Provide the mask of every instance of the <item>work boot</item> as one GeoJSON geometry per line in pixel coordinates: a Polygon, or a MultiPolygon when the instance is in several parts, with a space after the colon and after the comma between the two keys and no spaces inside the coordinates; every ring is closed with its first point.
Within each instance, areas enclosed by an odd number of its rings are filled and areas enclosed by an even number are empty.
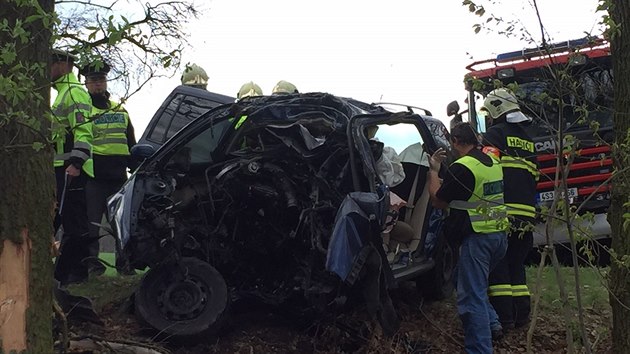
{"type": "Polygon", "coordinates": [[[529,324],[529,318],[522,320],[517,320],[514,324],[514,328],[520,328],[529,324]]]}
{"type": "Polygon", "coordinates": [[[92,260],[88,262],[88,273],[92,276],[99,276],[104,274],[106,270],[106,268],[100,261],[96,260],[92,260]]]}
{"type": "Polygon", "coordinates": [[[504,336],[503,328],[500,326],[491,329],[492,340],[495,341],[497,341],[503,338],[504,336]]]}
{"type": "Polygon", "coordinates": [[[501,322],[502,329],[506,332],[507,332],[515,328],[515,323],[513,322],[501,322]]]}

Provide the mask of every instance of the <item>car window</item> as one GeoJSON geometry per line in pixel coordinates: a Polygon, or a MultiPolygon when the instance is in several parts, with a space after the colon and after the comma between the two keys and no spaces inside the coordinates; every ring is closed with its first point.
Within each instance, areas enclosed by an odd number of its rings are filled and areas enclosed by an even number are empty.
{"type": "Polygon", "coordinates": [[[216,149],[223,136],[230,130],[232,129],[232,122],[229,120],[221,120],[209,126],[191,139],[188,143],[187,143],[178,149],[184,152],[187,148],[190,152],[190,164],[204,164],[213,162],[213,158],[212,154],[216,149]]]}
{"type": "Polygon", "coordinates": [[[411,145],[419,143],[420,146],[423,142],[421,136],[418,130],[414,124],[406,123],[399,123],[394,125],[380,124],[378,125],[378,129],[374,135],[375,138],[384,143],[384,146],[388,146],[394,149],[398,154],[411,145]]]}
{"type": "Polygon", "coordinates": [[[222,104],[220,103],[208,100],[204,98],[192,96],[186,96],[179,106],[177,113],[173,118],[168,129],[166,136],[167,139],[171,138],[176,133],[193,120],[197,118],[209,110],[222,104]]]}
{"type": "Polygon", "coordinates": [[[162,113],[159,119],[155,124],[147,140],[158,143],[163,143],[166,139],[166,133],[168,128],[171,124],[172,119],[180,104],[183,98],[183,94],[177,94],[171,101],[162,113]]]}

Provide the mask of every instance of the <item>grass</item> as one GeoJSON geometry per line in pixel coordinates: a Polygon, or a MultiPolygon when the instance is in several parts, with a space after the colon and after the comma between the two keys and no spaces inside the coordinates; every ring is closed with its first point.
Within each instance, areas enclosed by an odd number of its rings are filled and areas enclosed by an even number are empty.
{"type": "MultiPolygon", "coordinates": [[[[107,264],[114,265],[115,263],[115,254],[113,253],[105,253],[101,252],[100,254],[99,252],[99,258],[106,262],[107,264]]],[[[106,269],[106,273],[105,271],[104,276],[117,276],[117,273],[115,268],[107,266],[106,269]]]]}
{"type": "MultiPolygon", "coordinates": [[[[582,301],[584,308],[596,311],[610,311],[608,292],[605,286],[605,280],[602,276],[606,276],[609,268],[603,268],[595,269],[586,267],[582,267],[579,272],[580,277],[582,301]]],[[[558,283],[553,267],[546,266],[543,270],[540,281],[541,287],[541,310],[556,310],[560,309],[562,305],[560,299],[558,283]]],[[[577,308],[575,289],[575,282],[573,268],[569,267],[561,267],[560,272],[566,290],[569,295],[569,300],[573,307],[577,308]]],[[[528,267],[526,271],[527,275],[529,289],[533,299],[535,295],[538,267],[528,267]]]]}
{"type": "MultiPolygon", "coordinates": [[[[119,276],[115,268],[107,266],[104,274],[100,276],[91,276],[87,282],[80,284],[71,285],[68,289],[72,294],[90,298],[93,302],[95,310],[99,311],[108,304],[121,302],[130,297],[135,291],[142,277],[143,271],[137,271],[138,274],[130,276],[119,276]]],[[[113,266],[115,263],[115,257],[114,253],[100,253],[99,257],[107,263],[113,266]]]]}

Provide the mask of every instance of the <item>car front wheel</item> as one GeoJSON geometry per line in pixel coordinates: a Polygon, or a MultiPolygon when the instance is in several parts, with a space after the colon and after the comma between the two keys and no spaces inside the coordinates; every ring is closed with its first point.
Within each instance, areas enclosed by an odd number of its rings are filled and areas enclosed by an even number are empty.
{"type": "Polygon", "coordinates": [[[225,281],[219,272],[208,263],[192,257],[186,257],[181,259],[176,263],[163,264],[149,270],[143,278],[140,286],[135,295],[135,305],[136,315],[144,322],[160,333],[160,337],[174,339],[183,338],[212,336],[220,329],[227,315],[229,304],[228,290],[225,281]]]}

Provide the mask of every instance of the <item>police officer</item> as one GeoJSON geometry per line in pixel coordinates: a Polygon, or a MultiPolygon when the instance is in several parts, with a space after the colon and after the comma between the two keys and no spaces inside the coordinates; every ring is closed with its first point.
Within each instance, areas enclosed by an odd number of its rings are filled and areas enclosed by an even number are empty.
{"type": "Polygon", "coordinates": [[[75,59],[71,54],[58,50],[53,50],[50,68],[51,79],[54,87],[57,92],[57,96],[52,106],[53,130],[53,139],[56,149],[54,162],[57,190],[57,211],[55,221],[55,231],[63,225],[63,235],[61,239],[60,254],[56,260],[55,277],[63,285],[85,281],[88,275],[87,266],[81,261],[88,256],[85,240],[88,236],[88,219],[86,211],[85,186],[88,176],[92,175],[91,165],[90,161],[91,157],[92,126],[89,122],[91,111],[91,99],[72,71],[75,59]]]}
{"type": "Polygon", "coordinates": [[[526,282],[524,262],[533,245],[533,238],[531,227],[535,218],[536,184],[539,175],[533,142],[524,128],[532,120],[522,113],[515,97],[510,91],[504,88],[499,88],[489,93],[484,102],[482,110],[486,111],[492,120],[492,124],[483,137],[484,150],[492,153],[499,158],[503,169],[505,184],[504,198],[512,224],[508,239],[508,248],[506,256],[490,275],[489,293],[490,299],[504,328],[520,327],[528,323],[530,312],[530,296],[526,282]]]}
{"type": "Polygon", "coordinates": [[[181,77],[181,81],[182,85],[190,86],[201,89],[207,89],[207,85],[209,77],[206,72],[202,67],[194,64],[187,65],[181,77]]]}
{"type": "MultiPolygon", "coordinates": [[[[476,133],[468,122],[454,125],[450,136],[453,149],[459,157],[449,168],[442,184],[439,175],[441,164],[446,158],[446,152],[441,148],[430,157],[429,190],[434,208],[450,208],[449,224],[458,225],[461,238],[460,256],[457,275],[457,296],[458,312],[463,325],[465,336],[465,348],[468,353],[492,353],[492,337],[502,335],[501,328],[496,313],[490,304],[487,293],[489,273],[504,256],[507,248],[506,230],[509,226],[503,203],[503,174],[499,162],[479,149],[476,133]]],[[[449,237],[455,236],[450,232],[449,237]]]]}
{"type": "Polygon", "coordinates": [[[289,82],[282,80],[281,80],[273,87],[272,91],[272,95],[290,94],[299,93],[299,92],[296,86],[289,82]]]}
{"type": "Polygon", "coordinates": [[[88,262],[90,273],[100,275],[105,271],[105,267],[98,261],[99,245],[99,227],[93,223],[100,224],[106,207],[106,199],[118,191],[127,179],[127,168],[131,167],[130,149],[136,142],[133,126],[126,111],[121,104],[110,99],[110,94],[107,88],[107,75],[111,67],[105,62],[99,61],[86,66],[80,70],[80,74],[85,76],[85,81],[92,103],[91,119],[93,132],[92,150],[93,178],[89,178],[86,185],[87,211],[90,223],[89,227],[90,235],[89,254],[90,258],[88,262]]]}

